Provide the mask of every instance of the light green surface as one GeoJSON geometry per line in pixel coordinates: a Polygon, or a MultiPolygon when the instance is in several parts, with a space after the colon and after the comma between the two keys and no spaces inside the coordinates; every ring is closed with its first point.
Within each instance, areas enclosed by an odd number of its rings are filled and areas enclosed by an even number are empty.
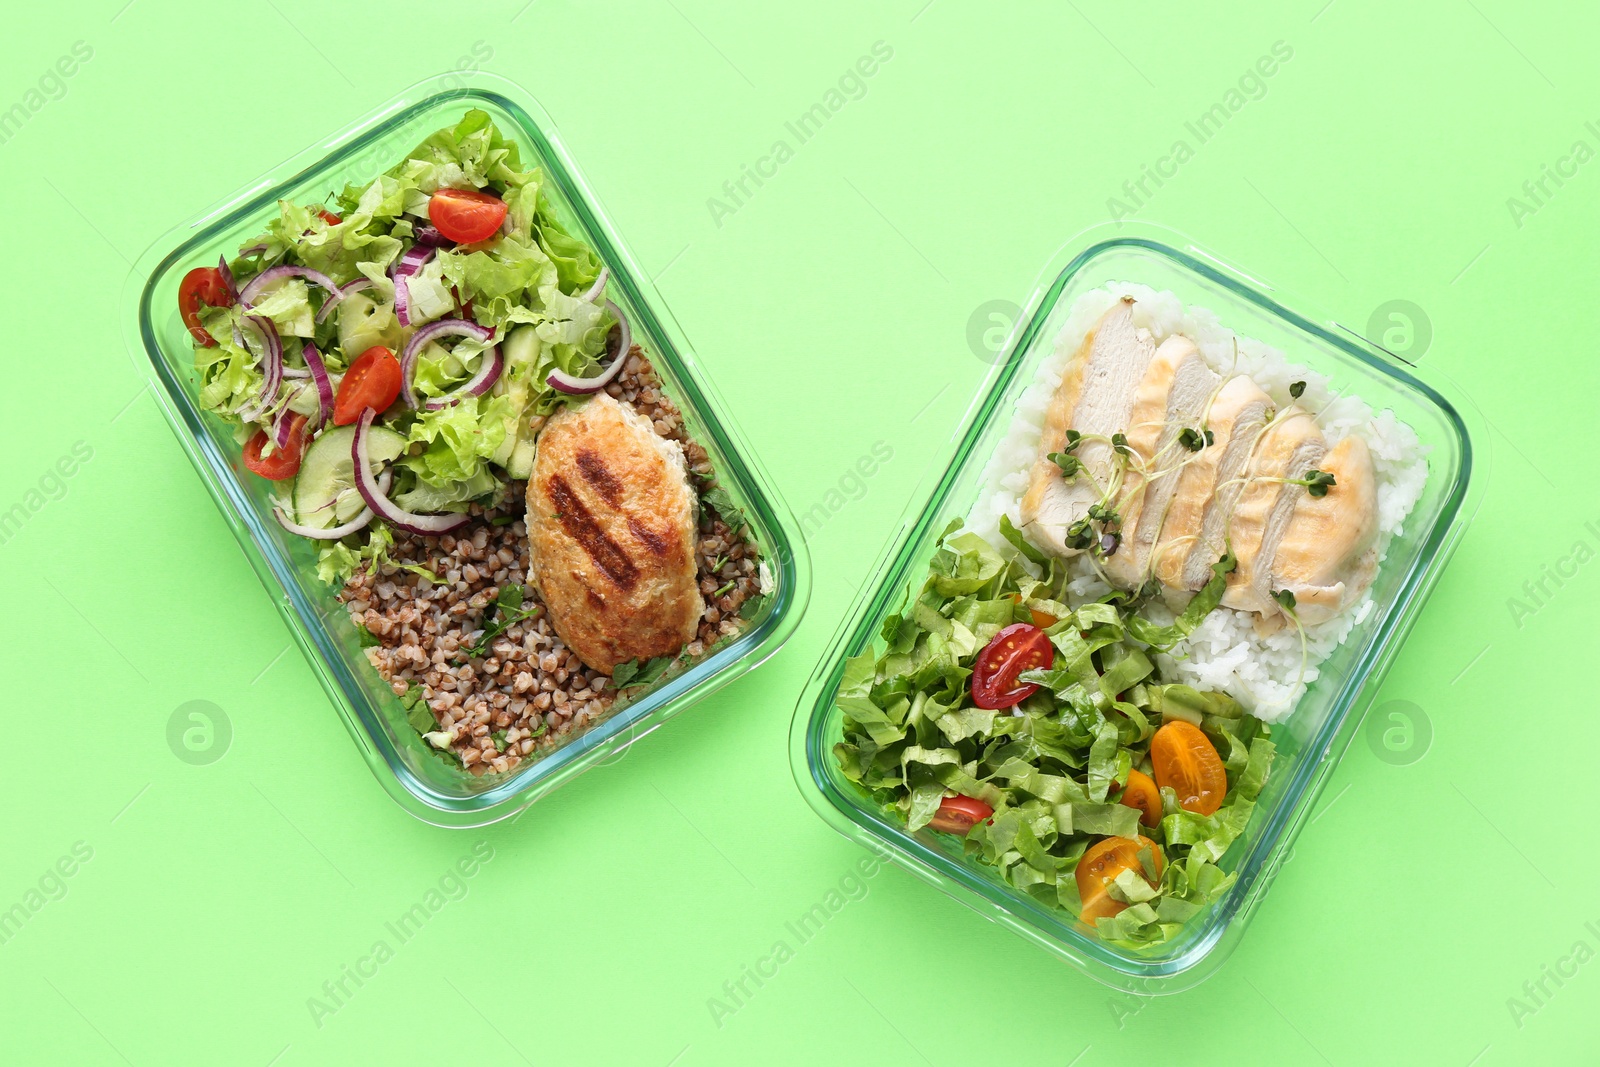
{"type": "Polygon", "coordinates": [[[185,8],[162,0],[107,1],[10,12],[0,55],[0,110],[21,102],[26,121],[0,134],[7,235],[1,278],[7,396],[0,512],[21,504],[26,518],[0,535],[12,758],[0,789],[7,813],[0,908],[23,907],[0,947],[0,1059],[9,1064],[613,1063],[986,1062],[998,1056],[1083,1065],[1182,1055],[1182,1062],[1511,1064],[1595,1056],[1600,863],[1574,819],[1593,793],[1599,728],[1584,695],[1596,656],[1595,579],[1600,517],[1584,467],[1600,370],[1590,353],[1600,164],[1588,160],[1518,223],[1506,200],[1575,150],[1600,151],[1593,8],[1542,11],[1497,0],[1403,5],[1317,0],[1220,16],[1189,5],[1133,9],[911,1],[777,7],[663,0],[621,14],[546,0],[427,15],[376,4],[185,8]],[[1413,300],[1433,324],[1423,367],[1452,377],[1488,415],[1482,510],[1386,684],[1375,715],[1421,708],[1432,740],[1383,760],[1359,737],[1232,962],[1196,991],[1143,1005],[1105,990],[893,868],[862,881],[807,941],[786,925],[823,903],[865,853],[826,830],[793,789],[784,744],[796,693],[984,368],[966,341],[974,308],[1026,294],[1039,267],[1181,137],[1196,150],[1137,216],[1171,226],[1360,329],[1386,300],[1413,300]],[[129,264],[158,234],[411,83],[461,62],[516,79],[542,100],[675,311],[794,510],[832,511],[810,541],[817,577],[808,619],[778,658],[507,826],[448,833],[409,819],[375,785],[128,362],[118,299],[129,264]],[[1207,144],[1184,130],[1281,39],[1294,53],[1207,144]],[[189,701],[215,704],[232,731],[219,760],[177,758],[167,723],[189,701]],[[894,53],[806,144],[785,130],[880,40],[894,53]],[[778,173],[719,221],[706,202],[785,138],[778,173]],[[444,879],[452,893],[406,941],[387,928],[444,879]],[[61,83],[37,80],[81,40],[93,55],[61,83]],[[747,969],[779,965],[740,1006],[723,991],[747,969]],[[860,488],[850,472],[881,441],[893,453],[860,488]]]}

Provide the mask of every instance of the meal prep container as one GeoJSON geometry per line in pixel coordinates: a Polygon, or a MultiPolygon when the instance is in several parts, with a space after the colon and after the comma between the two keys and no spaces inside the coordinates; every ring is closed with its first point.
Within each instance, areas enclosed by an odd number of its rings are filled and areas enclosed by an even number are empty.
{"type": "Polygon", "coordinates": [[[480,826],[509,816],[596,764],[605,761],[702,697],[763,662],[780,647],[797,625],[809,595],[809,565],[794,522],[696,361],[683,332],[615,228],[547,116],[529,94],[501,78],[474,73],[445,75],[418,84],[359,121],[280,165],[208,212],[169,231],[136,265],[126,290],[128,345],[181,444],[377,778],[403,808],[425,822],[452,827],[480,826]],[[487,111],[505,135],[519,143],[525,166],[541,166],[549,178],[546,188],[572,233],[587,240],[611,270],[610,294],[630,317],[636,341],[644,347],[693,435],[711,454],[720,481],[744,509],[771,573],[772,592],[738,638],[550,752],[501,775],[474,776],[439,756],[411,728],[395,695],[367,661],[336,590],[315,578],[315,546],[281,528],[271,514],[270,483],[238,470],[240,450],[227,423],[198,407],[192,345],[177,313],[177,288],[186,271],[232,255],[276,214],[279,199],[317,202],[349,182],[365,183],[396,163],[431,131],[454,123],[471,107],[487,111]]]}
{"type": "Polygon", "coordinates": [[[1066,251],[1044,271],[1006,346],[953,435],[953,453],[936,461],[806,688],[791,729],[791,764],[800,790],[822,818],[842,834],[889,856],[951,896],[1112,987],[1131,993],[1172,993],[1191,987],[1215,971],[1235,947],[1282,865],[1475,508],[1477,493],[1468,493],[1474,459],[1468,426],[1481,420],[1435,373],[1427,375],[1324,316],[1314,315],[1180,239],[1151,228],[1091,233],[1086,243],[1066,251]],[[1393,540],[1372,591],[1375,608],[1321,667],[1321,674],[1286,721],[1271,728],[1278,752],[1252,821],[1219,864],[1238,878],[1226,893],[1168,943],[1135,952],[1103,944],[1066,912],[1047,907],[1006,884],[993,868],[963,857],[960,839],[923,830],[914,834],[839,772],[831,747],[842,738],[842,716],[833,703],[846,659],[880,644],[881,622],[925,576],[940,533],[975,505],[986,466],[1075,302],[1086,291],[1112,282],[1141,283],[1214,311],[1226,328],[1281,349],[1289,362],[1307,365],[1379,412],[1390,407],[1429,447],[1429,479],[1415,508],[1393,540]]]}

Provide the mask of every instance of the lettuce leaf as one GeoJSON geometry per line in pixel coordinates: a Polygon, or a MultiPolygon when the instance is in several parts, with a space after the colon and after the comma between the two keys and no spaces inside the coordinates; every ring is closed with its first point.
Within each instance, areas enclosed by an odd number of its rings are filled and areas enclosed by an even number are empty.
{"type": "Polygon", "coordinates": [[[1106,891],[1127,907],[1097,924],[1099,937],[1127,948],[1168,941],[1233,883],[1219,862],[1248,826],[1275,750],[1266,728],[1225,694],[1205,692],[1161,678],[1147,649],[1181,641],[1219,602],[1230,560],[1219,561],[1211,581],[1170,627],[1156,627],[1139,614],[1140,598],[1121,593],[1069,609],[1068,571],[1030,545],[1004,517],[999,533],[1017,552],[1010,560],[986,540],[953,524],[941,537],[921,588],[908,589],[905,605],[885,618],[874,645],[845,661],[836,698],[844,731],[833,752],[843,774],[915,832],[925,831],[945,797],[961,793],[992,805],[994,816],[970,829],[962,845],[968,857],[993,866],[1010,885],[1047,905],[1075,912],[1081,908],[1072,871],[1090,843],[1107,835],[1154,839],[1165,865],[1158,879],[1154,854],[1141,850],[1142,871],[1124,870],[1106,891]],[[1140,823],[1141,810],[1118,802],[1117,793],[1136,766],[1149,772],[1148,742],[1163,721],[1181,718],[1199,725],[1219,749],[1230,788],[1221,808],[1209,817],[1183,811],[1168,788],[1163,818],[1153,829],[1140,823]],[[1058,620],[1047,630],[1056,653],[1049,667],[1023,673],[1019,680],[1040,688],[1013,709],[981,709],[971,703],[970,678],[979,653],[1002,627],[1031,618],[1036,609],[1058,620]]]}

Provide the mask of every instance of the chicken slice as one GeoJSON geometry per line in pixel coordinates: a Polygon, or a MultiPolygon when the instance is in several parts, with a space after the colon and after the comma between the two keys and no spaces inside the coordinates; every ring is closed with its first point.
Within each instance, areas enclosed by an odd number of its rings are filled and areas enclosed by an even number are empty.
{"type": "Polygon", "coordinates": [[[1261,434],[1274,411],[1273,401],[1251,378],[1241,375],[1230,379],[1218,392],[1205,418],[1204,428],[1211,431],[1213,440],[1179,471],[1158,543],[1152,553],[1155,576],[1165,585],[1176,589],[1197,590],[1211,577],[1210,568],[1224,553],[1228,519],[1243,487],[1242,477],[1261,434]]]}
{"type": "Polygon", "coordinates": [[[1021,531],[1043,550],[1059,556],[1075,555],[1077,551],[1066,544],[1066,530],[1100,500],[1100,487],[1107,486],[1115,465],[1112,447],[1102,441],[1082,441],[1075,453],[1085,469],[1069,482],[1048,455],[1063,450],[1067,428],[1083,434],[1109,437],[1127,426],[1136,392],[1156,348],[1146,332],[1133,326],[1133,297],[1124,297],[1101,318],[1085,338],[1056,391],[1047,412],[1038,454],[1020,507],[1021,531]]]}
{"type": "Polygon", "coordinates": [[[676,654],[694,637],[705,606],[695,578],[696,506],[680,445],[660,437],[643,417],[601,392],[578,408],[569,407],[550,418],[541,432],[527,494],[532,576],[559,637],[589,668],[609,674],[621,662],[676,654]]]}
{"type": "Polygon", "coordinates": [[[1198,431],[1221,378],[1206,363],[1195,344],[1186,336],[1174,334],[1159,344],[1141,382],[1125,433],[1132,458],[1118,500],[1121,540],[1115,552],[1105,558],[1104,569],[1111,581],[1124,588],[1137,588],[1150,577],[1151,550],[1160,533],[1183,468],[1196,455],[1177,440],[1185,428],[1198,431]]]}
{"type": "Polygon", "coordinates": [[[1303,625],[1315,625],[1352,606],[1371,585],[1377,568],[1377,510],[1376,477],[1370,452],[1362,438],[1351,434],[1338,442],[1317,467],[1334,476],[1335,483],[1322,498],[1300,493],[1272,561],[1273,589],[1288,589],[1295,597],[1295,614],[1303,625]]]}
{"type": "Polygon", "coordinates": [[[1221,603],[1228,607],[1265,614],[1277,611],[1270,586],[1274,554],[1298,500],[1307,494],[1303,486],[1287,484],[1287,480],[1300,479],[1321,461],[1328,448],[1314,419],[1306,410],[1294,406],[1279,413],[1261,435],[1229,522],[1229,545],[1237,560],[1237,568],[1228,575],[1228,588],[1221,603]]]}

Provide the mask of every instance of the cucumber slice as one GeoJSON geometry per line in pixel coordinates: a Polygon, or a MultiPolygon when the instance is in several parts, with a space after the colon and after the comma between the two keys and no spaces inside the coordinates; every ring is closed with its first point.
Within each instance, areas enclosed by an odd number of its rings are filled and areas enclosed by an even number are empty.
{"type": "Polygon", "coordinates": [[[525,479],[531,475],[534,435],[528,427],[529,405],[535,394],[531,375],[536,369],[540,346],[536,331],[531,325],[523,325],[512,332],[503,343],[503,352],[506,359],[506,373],[496,387],[496,391],[505,393],[511,400],[512,415],[508,419],[503,440],[491,460],[507,470],[512,478],[525,479]]]}
{"type": "MultiPolygon", "coordinates": [[[[354,487],[354,472],[351,452],[355,433],[355,426],[335,426],[320,434],[308,447],[292,489],[292,503],[298,524],[314,527],[328,528],[350,520],[363,508],[364,502],[354,487]]],[[[372,426],[368,436],[369,453],[375,464],[393,461],[405,450],[407,443],[405,436],[379,426],[372,426]]]]}

